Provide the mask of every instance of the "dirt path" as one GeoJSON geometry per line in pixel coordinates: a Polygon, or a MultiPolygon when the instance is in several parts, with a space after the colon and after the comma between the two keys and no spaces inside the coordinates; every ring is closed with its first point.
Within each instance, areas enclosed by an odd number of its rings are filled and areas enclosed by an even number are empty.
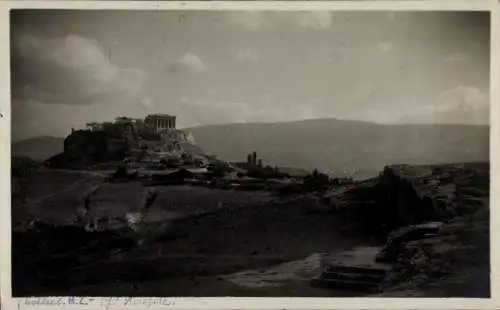
{"type": "Polygon", "coordinates": [[[100,174],[94,173],[90,173],[90,174],[83,178],[60,190],[41,197],[35,198],[37,199],[29,200],[19,205],[20,206],[26,206],[35,204],[40,203],[50,198],[52,198],[59,195],[72,190],[74,189],[81,184],[96,176],[101,176],[100,174]]]}

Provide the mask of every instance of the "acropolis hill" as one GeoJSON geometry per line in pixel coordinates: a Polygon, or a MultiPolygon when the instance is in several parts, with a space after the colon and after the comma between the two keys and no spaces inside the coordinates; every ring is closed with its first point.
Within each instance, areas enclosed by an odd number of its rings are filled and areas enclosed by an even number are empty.
{"type": "Polygon", "coordinates": [[[175,160],[183,159],[197,166],[204,166],[210,158],[201,149],[195,146],[185,132],[176,128],[176,116],[165,114],[151,114],[146,116],[144,120],[130,117],[117,117],[113,121],[100,123],[87,123],[85,129],[78,130],[72,129],[71,134],[64,139],[64,152],[48,160],[50,166],[86,165],[103,162],[124,160],[128,157],[137,158],[151,157],[155,156],[175,160]]]}

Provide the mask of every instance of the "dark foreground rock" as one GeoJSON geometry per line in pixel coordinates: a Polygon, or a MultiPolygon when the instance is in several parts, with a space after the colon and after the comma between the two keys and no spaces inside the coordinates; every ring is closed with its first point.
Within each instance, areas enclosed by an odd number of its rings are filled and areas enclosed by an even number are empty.
{"type": "Polygon", "coordinates": [[[403,296],[417,292],[422,296],[435,297],[479,297],[486,298],[490,296],[490,288],[489,177],[489,166],[484,164],[462,164],[430,167],[418,167],[400,166],[386,169],[382,180],[388,184],[400,184],[400,192],[389,191],[391,201],[396,202],[400,223],[417,223],[427,220],[442,221],[404,227],[390,233],[386,246],[378,258],[396,262],[396,267],[387,278],[385,287],[388,295],[403,296]]]}
{"type": "Polygon", "coordinates": [[[387,295],[400,296],[486,297],[490,296],[489,229],[489,165],[485,163],[469,163],[426,166],[395,165],[386,167],[379,177],[352,185],[335,189],[326,195],[332,207],[353,229],[374,235],[378,238],[386,237],[385,245],[377,257],[377,261],[393,263],[395,267],[387,276],[383,289],[387,295]]]}

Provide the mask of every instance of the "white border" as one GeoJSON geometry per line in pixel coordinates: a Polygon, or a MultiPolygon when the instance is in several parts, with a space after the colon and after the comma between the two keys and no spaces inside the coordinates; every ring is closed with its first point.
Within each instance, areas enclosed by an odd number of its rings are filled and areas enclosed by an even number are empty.
{"type": "Polygon", "coordinates": [[[20,8],[42,8],[77,9],[113,9],[136,10],[253,10],[286,10],[290,11],[313,10],[330,10],[341,11],[345,10],[354,11],[376,11],[399,10],[454,11],[460,10],[465,11],[490,11],[496,2],[492,0],[407,0],[398,1],[394,0],[390,1],[366,1],[362,0],[354,1],[241,1],[78,1],[8,1],[2,4],[3,7],[15,9],[20,8]]]}
{"type": "MultiPolygon", "coordinates": [[[[492,30],[491,35],[491,77],[490,81],[491,105],[490,149],[491,172],[491,258],[492,264],[491,287],[492,299],[442,298],[281,298],[165,298],[175,304],[167,306],[173,309],[331,309],[409,309],[500,309],[498,299],[500,292],[498,282],[500,269],[492,262],[500,262],[500,256],[493,240],[500,228],[500,218],[497,214],[496,197],[495,189],[500,190],[500,177],[497,173],[500,167],[495,155],[499,153],[499,91],[500,79],[499,75],[500,63],[498,56],[500,45],[500,2],[491,0],[381,1],[357,1],[316,1],[312,2],[296,1],[285,2],[251,1],[242,2],[228,1],[182,1],[151,2],[135,1],[13,1],[0,3],[0,38],[4,39],[0,53],[0,92],[0,112],[4,115],[0,120],[0,159],[0,169],[3,173],[0,182],[0,196],[2,200],[1,217],[1,250],[0,254],[1,266],[0,278],[2,307],[7,310],[26,308],[17,306],[20,299],[11,299],[10,275],[10,189],[10,107],[9,10],[25,8],[50,9],[90,9],[94,10],[109,9],[140,10],[279,10],[296,11],[300,10],[367,11],[383,11],[387,10],[402,11],[410,10],[429,11],[491,11],[492,30]]],[[[104,298],[97,298],[88,305],[64,306],[64,308],[95,309],[103,307],[104,298]]],[[[149,308],[146,306],[127,306],[124,299],[109,308],[126,309],[134,309],[149,308]]],[[[39,309],[54,308],[50,306],[38,306],[39,309]]]]}

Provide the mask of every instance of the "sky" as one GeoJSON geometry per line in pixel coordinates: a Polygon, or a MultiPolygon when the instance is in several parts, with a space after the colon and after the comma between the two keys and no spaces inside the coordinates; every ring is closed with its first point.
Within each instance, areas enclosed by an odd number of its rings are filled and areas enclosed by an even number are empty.
{"type": "Polygon", "coordinates": [[[178,127],[247,122],[277,122],[321,118],[353,119],[388,124],[412,123],[431,124],[487,124],[489,120],[489,53],[490,47],[489,14],[484,12],[373,12],[306,11],[302,12],[256,11],[118,11],[20,10],[11,12],[11,67],[12,141],[44,135],[65,137],[73,128],[83,128],[87,122],[112,120],[117,116],[143,117],[150,113],[176,114],[178,127]]]}

